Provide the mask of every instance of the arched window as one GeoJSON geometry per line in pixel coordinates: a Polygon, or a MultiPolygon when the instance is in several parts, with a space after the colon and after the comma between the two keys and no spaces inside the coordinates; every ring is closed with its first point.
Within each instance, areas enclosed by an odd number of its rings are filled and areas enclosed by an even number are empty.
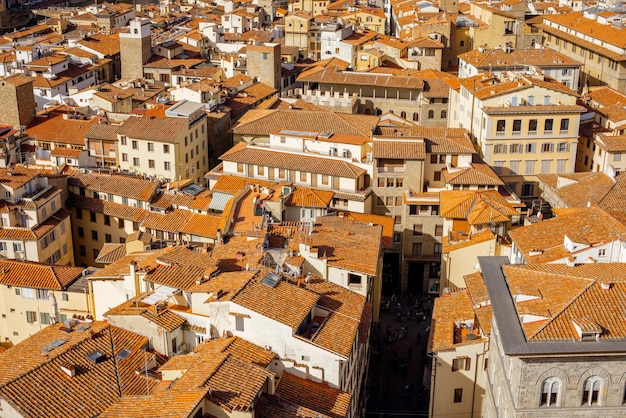
{"type": "Polygon", "coordinates": [[[404,111],[402,111],[400,115],[402,118],[406,119],[406,112],[404,111]]]}
{"type": "Polygon", "coordinates": [[[585,380],[583,387],[583,392],[582,405],[599,405],[600,390],[602,385],[602,379],[598,376],[592,376],[585,380]]]}
{"type": "Polygon", "coordinates": [[[558,406],[560,382],[556,377],[550,377],[543,382],[541,398],[541,406],[548,406],[546,407],[554,406],[558,406]]]}
{"type": "Polygon", "coordinates": [[[447,112],[446,110],[442,110],[441,113],[441,118],[444,119],[447,117],[447,112]]]}
{"type": "Polygon", "coordinates": [[[434,117],[434,110],[429,110],[428,113],[428,119],[433,119],[434,117]]]}
{"type": "Polygon", "coordinates": [[[419,121],[419,114],[416,112],[414,112],[413,115],[412,119],[414,120],[412,121],[419,121]]]}

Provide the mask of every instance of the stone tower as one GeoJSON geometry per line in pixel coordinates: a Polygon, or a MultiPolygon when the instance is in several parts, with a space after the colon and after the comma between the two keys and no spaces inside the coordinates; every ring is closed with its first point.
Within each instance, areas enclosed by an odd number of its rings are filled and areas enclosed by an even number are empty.
{"type": "Polygon", "coordinates": [[[34,119],[36,112],[36,104],[33,89],[33,79],[29,77],[21,75],[15,75],[0,80],[0,123],[11,124],[13,128],[19,130],[21,126],[26,126],[34,119]]]}
{"type": "Polygon", "coordinates": [[[459,13],[459,1],[461,0],[440,0],[439,2],[439,6],[440,10],[446,12],[447,14],[451,14],[455,15],[459,13]]]}
{"type": "Polygon", "coordinates": [[[135,18],[129,22],[130,30],[128,33],[120,33],[120,53],[122,78],[134,79],[143,77],[143,65],[149,60],[152,55],[150,20],[146,18],[135,18]]]}
{"type": "Polygon", "coordinates": [[[267,85],[279,91],[281,90],[281,49],[280,44],[274,43],[267,43],[263,45],[250,45],[246,46],[246,55],[247,75],[252,78],[257,78],[259,82],[267,85]]]}

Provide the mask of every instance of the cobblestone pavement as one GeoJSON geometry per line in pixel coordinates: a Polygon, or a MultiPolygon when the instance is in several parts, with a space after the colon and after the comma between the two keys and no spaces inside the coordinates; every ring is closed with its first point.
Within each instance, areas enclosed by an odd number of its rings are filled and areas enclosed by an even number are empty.
{"type": "Polygon", "coordinates": [[[380,322],[372,332],[372,352],[367,389],[368,396],[367,417],[389,417],[428,416],[429,392],[423,385],[424,365],[429,363],[430,358],[426,356],[426,350],[431,321],[433,301],[426,297],[416,299],[409,296],[399,296],[395,302],[384,296],[381,308],[380,322]]]}

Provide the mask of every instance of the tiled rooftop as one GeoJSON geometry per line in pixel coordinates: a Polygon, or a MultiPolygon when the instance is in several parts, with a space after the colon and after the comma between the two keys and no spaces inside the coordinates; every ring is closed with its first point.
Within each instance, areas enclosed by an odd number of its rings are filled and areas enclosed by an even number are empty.
{"type": "Polygon", "coordinates": [[[76,267],[53,265],[31,262],[25,262],[14,260],[0,260],[0,283],[7,286],[26,287],[41,289],[58,290],[64,290],[82,276],[83,267],[76,267]]]}

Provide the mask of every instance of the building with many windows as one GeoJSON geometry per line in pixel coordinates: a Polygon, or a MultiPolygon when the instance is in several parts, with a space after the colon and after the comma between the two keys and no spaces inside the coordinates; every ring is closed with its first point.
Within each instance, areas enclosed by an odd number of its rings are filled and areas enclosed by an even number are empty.
{"type": "Polygon", "coordinates": [[[557,81],[542,75],[525,76],[521,75],[511,75],[507,78],[499,79],[489,74],[480,74],[476,76],[459,80],[461,85],[459,91],[454,91],[451,106],[453,117],[449,120],[452,125],[468,129],[482,157],[502,178],[514,193],[518,194],[527,205],[537,197],[536,174],[563,173],[574,172],[581,114],[587,110],[576,103],[578,94],[557,81]]]}
{"type": "Polygon", "coordinates": [[[27,262],[12,260],[0,260],[0,299],[2,303],[0,329],[0,340],[4,343],[16,344],[41,330],[48,325],[64,321],[75,315],[80,315],[84,317],[92,312],[89,300],[87,280],[83,268],[27,262]]]}
{"type": "Polygon", "coordinates": [[[479,261],[485,288],[483,309],[490,309],[492,313],[487,373],[488,380],[482,413],[484,417],[518,417],[534,415],[545,417],[575,416],[584,417],[620,417],[626,414],[625,398],[626,392],[626,368],[622,309],[607,309],[624,301],[624,288],[626,273],[623,263],[605,264],[586,264],[570,267],[563,264],[509,265],[507,257],[481,257],[479,261]]]}
{"type": "Polygon", "coordinates": [[[72,234],[70,220],[70,212],[62,206],[61,192],[59,188],[48,184],[48,180],[37,171],[27,169],[21,166],[16,166],[12,168],[0,170],[1,190],[4,194],[0,204],[4,208],[1,214],[0,241],[0,257],[39,262],[50,264],[72,265],[74,261],[72,243],[72,234]]]}
{"type": "Polygon", "coordinates": [[[181,101],[165,110],[165,118],[151,116],[133,117],[126,120],[117,131],[117,137],[118,165],[121,170],[132,172],[163,180],[191,179],[200,184],[203,175],[208,169],[208,132],[207,117],[202,104],[185,101],[181,101]]]}

